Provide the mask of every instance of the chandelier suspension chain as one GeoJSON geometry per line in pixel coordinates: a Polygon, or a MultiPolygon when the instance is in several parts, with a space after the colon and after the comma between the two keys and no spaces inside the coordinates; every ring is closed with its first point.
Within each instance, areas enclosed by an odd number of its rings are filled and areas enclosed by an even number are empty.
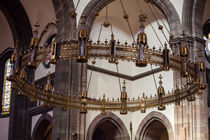
{"type": "MultiPolygon", "coordinates": [[[[87,85],[88,83],[86,92],[88,93],[90,84],[92,77],[93,70],[92,69],[90,75],[87,85]]],[[[95,60],[95,59],[94,58],[94,60],[95,60]]],[[[93,63],[93,65],[94,65],[94,64],[93,63]]]]}
{"type": "Polygon", "coordinates": [[[127,23],[132,36],[134,43],[135,45],[136,43],[133,32],[131,28],[130,23],[128,19],[128,16],[125,10],[124,6],[122,2],[122,0],[120,0],[121,5],[123,10],[124,15],[124,19],[125,19],[127,23]]]}
{"type": "MultiPolygon", "coordinates": [[[[148,22],[156,36],[158,40],[161,45],[162,48],[164,48],[162,43],[160,39],[157,34],[157,33],[154,28],[152,24],[151,23],[149,18],[147,18],[148,22]]],[[[140,14],[141,14],[142,11],[140,5],[141,4],[136,4],[138,5],[140,14]]],[[[138,3],[140,2],[137,0],[138,3]]]]}
{"type": "MultiPolygon", "coordinates": [[[[156,21],[159,27],[160,26],[161,26],[156,17],[149,3],[148,2],[148,6],[152,14],[156,21]]],[[[168,43],[169,43],[169,42],[163,30],[163,28],[161,31],[164,36],[164,37],[168,43]]]]}
{"type": "MultiPolygon", "coordinates": [[[[99,31],[98,42],[100,41],[101,34],[104,23],[103,25],[102,23],[99,31]]],[[[108,6],[106,6],[106,19],[104,20],[108,21],[108,6]]],[[[113,34],[112,24],[107,23],[110,24],[108,25],[112,27],[110,27],[111,29],[111,34],[113,34]]]]}
{"type": "Polygon", "coordinates": [[[101,25],[98,37],[98,42],[100,39],[101,33],[103,25],[102,23],[101,25]]]}
{"type": "MultiPolygon", "coordinates": [[[[120,94],[122,92],[121,87],[120,77],[118,76],[119,87],[120,89],[120,94]]],[[[116,64],[117,74],[119,74],[119,71],[118,64],[116,64]]]]}
{"type": "Polygon", "coordinates": [[[161,21],[168,33],[170,33],[169,30],[166,25],[163,21],[161,17],[158,13],[157,9],[156,8],[153,4],[151,4],[156,13],[158,17],[161,21]]]}
{"type": "Polygon", "coordinates": [[[108,5],[106,5],[106,21],[108,21],[108,5]]]}
{"type": "Polygon", "coordinates": [[[152,69],[152,64],[150,64],[151,68],[151,69],[153,73],[152,76],[153,74],[153,79],[155,84],[156,92],[158,90],[156,81],[153,68],[152,69]]]}
{"type": "Polygon", "coordinates": [[[162,48],[164,48],[162,43],[158,35],[157,34],[157,33],[154,28],[149,19],[148,18],[148,22],[151,27],[153,30],[158,40],[161,45],[162,48]]]}

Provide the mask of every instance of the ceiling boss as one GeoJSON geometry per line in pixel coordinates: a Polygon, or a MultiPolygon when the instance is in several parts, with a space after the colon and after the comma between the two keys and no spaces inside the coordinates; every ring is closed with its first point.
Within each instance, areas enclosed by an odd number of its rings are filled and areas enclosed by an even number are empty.
{"type": "MultiPolygon", "coordinates": [[[[205,67],[203,62],[193,63],[189,61],[189,47],[186,42],[184,33],[182,39],[181,46],[179,49],[179,54],[171,53],[166,42],[164,46],[162,44],[163,49],[156,50],[155,48],[151,48],[147,43],[147,36],[144,30],[145,28],[144,24],[148,19],[146,13],[140,13],[139,17],[140,31],[136,39],[133,40],[133,44],[126,43],[122,44],[114,39],[114,34],[112,30],[112,25],[109,23],[107,18],[101,27],[111,28],[111,40],[103,43],[98,40],[95,44],[89,39],[86,24],[86,16],[82,15],[82,20],[81,27],[78,33],[78,40],[74,41],[65,41],[57,42],[54,38],[50,46],[39,47],[39,41],[38,32],[39,24],[34,25],[36,28],[28,51],[22,55],[20,48],[17,43],[17,45],[11,59],[11,63],[13,67],[12,73],[8,78],[8,80],[12,81],[13,87],[17,89],[20,96],[26,95],[35,100],[40,100],[46,103],[44,105],[62,106],[66,111],[66,108],[73,108],[80,109],[80,113],[87,113],[88,110],[94,110],[103,112],[108,111],[118,111],[122,114],[127,114],[127,112],[141,111],[141,113],[145,113],[148,108],[156,107],[160,110],[166,110],[166,104],[177,103],[182,100],[187,98],[189,102],[194,100],[194,94],[202,94],[202,90],[206,88],[204,79],[205,67]],[[137,67],[146,67],[148,64],[160,66],[163,71],[173,70],[180,74],[183,79],[185,79],[186,83],[181,89],[178,88],[168,93],[166,93],[162,84],[163,77],[160,75],[159,79],[160,79],[155,96],[147,97],[144,93],[138,97],[131,99],[127,98],[126,84],[125,80],[121,89],[121,94],[119,95],[119,99],[109,100],[104,95],[102,99],[96,99],[88,96],[88,90],[82,92],[81,97],[73,97],[54,92],[53,87],[49,80],[51,80],[49,74],[45,89],[38,88],[35,84],[28,82],[25,70],[26,68],[31,69],[36,69],[39,64],[48,60],[51,64],[55,64],[59,59],[74,59],[79,63],[87,63],[89,59],[93,59],[93,64],[96,64],[95,59],[105,59],[110,63],[118,65],[122,61],[127,61],[131,63],[135,63],[137,67]]],[[[124,14],[123,17],[130,28],[129,17],[124,8],[122,1],[121,2],[124,14]]],[[[158,29],[162,32],[163,26],[159,24],[158,29]]],[[[149,7],[153,4],[146,0],[149,7]]],[[[76,13],[71,16],[75,17],[76,13]]],[[[132,36],[134,35],[130,29],[132,36]]],[[[100,32],[99,34],[99,38],[100,40],[100,32]]],[[[207,46],[208,49],[209,44],[207,46]]]]}

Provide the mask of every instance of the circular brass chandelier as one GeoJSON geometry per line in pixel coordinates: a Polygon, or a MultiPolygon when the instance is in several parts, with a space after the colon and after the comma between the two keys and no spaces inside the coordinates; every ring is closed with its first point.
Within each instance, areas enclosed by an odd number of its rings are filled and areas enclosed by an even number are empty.
{"type": "MultiPolygon", "coordinates": [[[[151,48],[147,45],[147,36],[144,31],[144,27],[143,23],[146,19],[145,13],[140,16],[140,32],[137,37],[136,44],[130,44],[126,43],[122,44],[114,39],[114,34],[111,34],[111,40],[109,41],[93,43],[89,41],[88,34],[86,27],[85,16],[82,16],[82,26],[78,34],[78,41],[67,41],[57,42],[54,39],[50,46],[39,47],[38,29],[34,30],[34,36],[31,41],[30,50],[25,54],[19,53],[17,45],[11,58],[11,63],[13,67],[13,72],[8,78],[12,83],[13,87],[19,91],[18,93],[20,96],[25,95],[29,96],[33,100],[42,100],[46,105],[61,106],[65,111],[68,108],[80,109],[80,113],[87,113],[88,110],[95,110],[104,113],[107,111],[118,111],[122,114],[127,114],[128,111],[132,112],[140,110],[144,114],[148,108],[156,107],[157,106],[159,110],[165,110],[165,105],[173,103],[179,104],[180,101],[187,98],[189,102],[195,100],[194,94],[202,95],[202,90],[206,88],[204,77],[205,67],[203,62],[193,63],[188,60],[189,55],[188,48],[186,44],[185,37],[183,36],[182,46],[179,49],[180,54],[170,53],[166,43],[163,50],[159,49],[151,48]],[[166,94],[162,85],[162,77],[160,76],[159,86],[157,89],[157,96],[146,97],[144,93],[139,97],[130,100],[127,96],[125,81],[123,84],[120,97],[117,99],[110,100],[105,97],[97,99],[88,97],[87,91],[83,91],[80,97],[74,97],[59,93],[54,92],[49,74],[47,82],[44,90],[39,88],[34,84],[27,81],[25,69],[27,68],[32,69],[36,69],[39,64],[46,61],[50,61],[51,64],[55,64],[60,59],[75,59],[79,63],[87,63],[89,59],[103,59],[108,60],[109,63],[113,63],[117,65],[121,60],[135,63],[137,67],[145,67],[149,64],[160,66],[165,71],[173,70],[180,74],[182,78],[186,79],[185,86],[179,89],[178,88],[166,94]]],[[[109,22],[104,22],[104,26],[109,26],[109,22]]],[[[38,28],[38,24],[34,26],[38,28]]],[[[125,19],[129,17],[124,16],[125,19]]]]}

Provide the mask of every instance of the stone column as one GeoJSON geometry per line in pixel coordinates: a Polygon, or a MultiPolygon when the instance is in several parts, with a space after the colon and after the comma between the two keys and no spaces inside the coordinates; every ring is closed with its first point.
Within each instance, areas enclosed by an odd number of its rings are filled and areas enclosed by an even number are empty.
{"type": "MultiPolygon", "coordinates": [[[[29,128],[30,124],[29,126],[30,121],[29,114],[28,110],[30,102],[29,98],[26,96],[21,95],[17,95],[17,91],[18,92],[16,89],[12,89],[11,100],[10,118],[9,121],[9,140],[29,140],[31,139],[29,130],[32,130],[30,129],[29,128]]],[[[27,80],[28,82],[32,82],[34,79],[34,70],[32,69],[27,69],[27,80]]]]}
{"type": "MultiPolygon", "coordinates": [[[[83,64],[77,63],[75,59],[59,59],[56,65],[55,73],[54,90],[56,92],[60,94],[62,94],[73,97],[73,95],[77,97],[81,95],[83,88],[82,90],[83,84],[83,78],[86,77],[87,68],[86,70],[86,64],[83,64]]],[[[80,110],[76,109],[72,109],[64,107],[54,107],[53,110],[53,123],[52,136],[53,140],[82,140],[85,134],[81,131],[84,130],[85,116],[81,114],[80,115],[80,110]]],[[[74,7],[73,8],[74,5],[72,0],[53,0],[54,5],[56,13],[56,17],[60,20],[60,22],[57,28],[58,32],[57,41],[76,39],[77,32],[76,23],[76,19],[70,17],[70,13],[74,7]]]]}
{"type": "MultiPolygon", "coordinates": [[[[203,89],[203,94],[199,96],[197,96],[197,99],[193,107],[194,115],[194,128],[193,132],[194,132],[193,138],[196,139],[208,140],[208,108],[207,99],[208,93],[206,88],[204,91],[203,89]]],[[[198,38],[194,38],[194,46],[197,48],[195,52],[194,51],[195,57],[195,61],[198,62],[203,61],[203,63],[205,59],[205,55],[203,50],[204,48],[204,43],[202,39],[198,38]]],[[[203,78],[204,78],[206,84],[206,75],[205,73],[203,78]]]]}
{"type": "MultiPolygon", "coordinates": [[[[87,70],[86,69],[86,66],[82,64],[79,64],[73,59],[69,60],[59,60],[57,64],[56,63],[55,82],[55,92],[57,92],[61,94],[65,94],[69,96],[77,96],[81,95],[82,87],[82,77],[87,75],[83,73],[83,69],[87,70]]],[[[84,129],[83,125],[80,122],[85,123],[84,116],[83,118],[80,114],[80,110],[76,109],[69,109],[68,107],[67,111],[64,107],[54,107],[53,112],[53,140],[73,140],[74,135],[79,140],[80,140],[80,133],[81,133],[80,129],[84,129]]],[[[81,134],[81,135],[85,135],[83,134],[85,133],[81,134]]]]}
{"type": "MultiPolygon", "coordinates": [[[[174,110],[175,112],[175,120],[174,118],[175,124],[175,139],[178,140],[182,139],[183,140],[208,140],[208,115],[207,96],[207,90],[203,90],[203,94],[201,95],[195,95],[195,101],[190,102],[186,100],[181,101],[181,105],[176,105],[174,110]]],[[[193,59],[190,61],[197,62],[204,61],[205,57],[204,56],[203,51],[200,51],[200,48],[204,46],[201,40],[196,38],[193,38],[193,44],[194,48],[193,51],[193,55],[189,58],[193,59]]],[[[206,79],[206,75],[204,78],[206,79]]]]}

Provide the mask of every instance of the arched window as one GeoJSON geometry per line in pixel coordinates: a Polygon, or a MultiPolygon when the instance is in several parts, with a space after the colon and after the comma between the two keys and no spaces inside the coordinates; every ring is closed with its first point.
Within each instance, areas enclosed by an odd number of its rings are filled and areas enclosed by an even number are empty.
{"type": "Polygon", "coordinates": [[[206,53],[206,58],[210,64],[210,19],[208,19],[205,23],[203,27],[203,38],[205,41],[205,53],[206,51],[205,55],[206,53]]]}
{"type": "Polygon", "coordinates": [[[11,71],[11,66],[10,59],[8,59],[5,64],[4,69],[4,79],[3,86],[2,101],[2,107],[1,114],[9,114],[10,105],[11,89],[11,82],[7,80],[7,77],[10,75],[11,71]]]}
{"type": "MultiPolygon", "coordinates": [[[[210,64],[210,19],[208,19],[203,26],[203,38],[205,41],[205,57],[208,63],[210,64]]],[[[210,70],[207,66],[206,69],[206,73],[208,88],[208,107],[210,107],[210,70]]]]}
{"type": "Polygon", "coordinates": [[[13,51],[11,50],[13,49],[8,49],[4,51],[0,56],[0,101],[1,105],[0,112],[0,116],[7,116],[9,115],[10,107],[11,90],[11,82],[7,80],[7,78],[11,72],[11,68],[10,57],[13,51]]]}

